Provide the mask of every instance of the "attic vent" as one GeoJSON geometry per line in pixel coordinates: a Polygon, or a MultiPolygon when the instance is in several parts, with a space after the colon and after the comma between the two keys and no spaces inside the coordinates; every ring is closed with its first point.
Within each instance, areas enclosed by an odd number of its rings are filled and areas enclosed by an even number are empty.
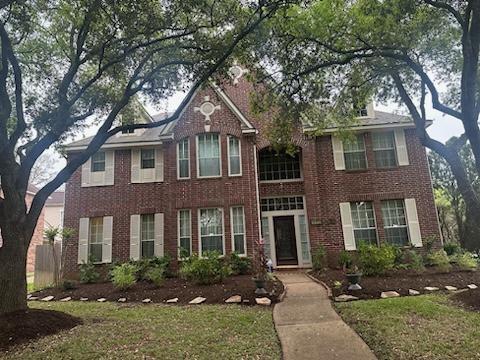
{"type": "Polygon", "coordinates": [[[205,116],[205,120],[208,124],[210,121],[210,117],[216,110],[220,110],[221,106],[219,105],[215,105],[210,101],[210,97],[209,96],[205,96],[204,98],[204,102],[199,106],[201,107],[195,107],[194,110],[195,112],[199,111],[201,114],[205,116]]]}
{"type": "Polygon", "coordinates": [[[233,80],[233,84],[237,84],[239,80],[243,75],[243,74],[247,72],[249,70],[244,69],[237,65],[233,65],[235,66],[230,67],[229,72],[230,75],[233,80]]]}

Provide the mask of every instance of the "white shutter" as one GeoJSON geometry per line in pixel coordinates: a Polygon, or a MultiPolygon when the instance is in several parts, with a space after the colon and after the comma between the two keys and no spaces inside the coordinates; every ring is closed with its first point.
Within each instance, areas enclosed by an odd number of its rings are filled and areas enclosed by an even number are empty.
{"type": "Polygon", "coordinates": [[[423,247],[422,241],[419,222],[418,217],[416,203],[415,199],[411,198],[409,199],[405,199],[405,205],[409,231],[410,240],[411,244],[415,247],[423,247]]]}
{"type": "Polygon", "coordinates": [[[89,218],[80,218],[79,225],[79,229],[78,252],[78,264],[82,264],[84,262],[88,262],[88,248],[89,226],[89,218]]]}
{"type": "Polygon", "coordinates": [[[106,151],[105,154],[105,172],[104,176],[105,176],[104,180],[103,185],[113,185],[114,183],[114,173],[115,165],[114,163],[115,151],[106,151]]]}
{"type": "Polygon", "coordinates": [[[395,137],[395,143],[397,154],[398,165],[401,166],[409,165],[409,161],[407,148],[406,144],[405,133],[403,129],[395,129],[394,133],[395,137]]]}
{"type": "Polygon", "coordinates": [[[81,185],[82,187],[86,187],[90,186],[91,180],[91,159],[89,158],[86,163],[85,162],[82,166],[81,173],[81,185]]]}
{"type": "Polygon", "coordinates": [[[340,211],[344,240],[345,250],[356,250],[356,246],[355,242],[353,226],[350,204],[348,201],[344,203],[340,203],[340,211]]]}
{"type": "Polygon", "coordinates": [[[345,170],[345,162],[343,144],[342,140],[336,136],[332,135],[331,137],[332,141],[332,145],[334,161],[335,169],[338,170],[345,170]]]}
{"type": "Polygon", "coordinates": [[[158,147],[155,151],[155,177],[157,182],[163,182],[164,180],[164,154],[163,149],[159,148],[158,147]]]}
{"type": "Polygon", "coordinates": [[[154,230],[155,234],[154,245],[154,255],[157,257],[163,257],[164,255],[164,214],[162,213],[156,213],[154,216],[154,230]]]}
{"type": "Polygon", "coordinates": [[[138,149],[132,149],[131,152],[131,183],[137,183],[141,182],[140,177],[140,150],[138,149]]]}
{"type": "Polygon", "coordinates": [[[112,261],[112,243],[113,221],[113,217],[111,216],[107,216],[103,218],[103,231],[102,254],[102,262],[105,263],[111,263],[112,261]]]}
{"type": "Polygon", "coordinates": [[[140,240],[140,215],[131,215],[130,220],[130,259],[135,260],[139,260],[140,258],[140,249],[141,245],[140,240]]]}

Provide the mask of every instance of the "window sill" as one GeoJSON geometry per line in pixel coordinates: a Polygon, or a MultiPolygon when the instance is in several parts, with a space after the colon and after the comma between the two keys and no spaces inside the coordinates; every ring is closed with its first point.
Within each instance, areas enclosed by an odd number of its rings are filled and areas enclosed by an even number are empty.
{"type": "Polygon", "coordinates": [[[218,175],[220,176],[197,176],[196,179],[198,180],[202,180],[217,179],[221,179],[222,177],[222,175],[218,175]]]}
{"type": "Polygon", "coordinates": [[[345,172],[348,173],[366,173],[370,171],[372,169],[367,168],[365,169],[345,169],[345,172]]]}
{"type": "Polygon", "coordinates": [[[302,182],[305,180],[302,178],[299,178],[297,179],[276,180],[259,180],[259,183],[261,184],[265,184],[282,183],[289,183],[302,182]]]}

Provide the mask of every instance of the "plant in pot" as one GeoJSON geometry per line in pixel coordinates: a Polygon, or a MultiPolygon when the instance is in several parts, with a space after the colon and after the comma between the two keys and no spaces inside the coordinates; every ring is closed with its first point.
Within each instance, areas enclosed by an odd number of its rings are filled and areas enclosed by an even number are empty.
{"type": "Polygon", "coordinates": [[[256,287],[255,294],[259,295],[263,295],[267,294],[265,287],[266,281],[269,279],[267,261],[268,261],[265,255],[264,246],[264,242],[262,238],[255,242],[255,251],[253,261],[253,265],[254,275],[253,280],[256,287]]]}

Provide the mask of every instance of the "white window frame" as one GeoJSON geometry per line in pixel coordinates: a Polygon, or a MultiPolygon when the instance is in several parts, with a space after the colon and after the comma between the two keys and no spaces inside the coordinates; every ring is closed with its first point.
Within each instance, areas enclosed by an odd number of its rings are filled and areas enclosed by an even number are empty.
{"type": "Polygon", "coordinates": [[[140,171],[145,170],[157,169],[156,168],[156,160],[157,162],[156,155],[156,149],[154,148],[141,148],[140,151],[140,171]],[[153,167],[144,168],[143,165],[142,153],[145,151],[149,151],[153,152],[153,158],[151,159],[146,159],[149,160],[153,160],[153,167]]]}
{"type": "Polygon", "coordinates": [[[395,133],[392,129],[391,131],[381,131],[373,132],[371,133],[372,143],[372,151],[374,155],[374,157],[375,167],[381,169],[389,169],[398,167],[399,165],[397,150],[395,135],[395,133]],[[376,159],[376,152],[379,151],[391,151],[393,150],[395,160],[395,164],[391,166],[379,166],[376,159]],[[375,148],[373,137],[376,135],[384,135],[386,134],[391,134],[393,141],[393,148],[375,148]]]}
{"type": "Polygon", "coordinates": [[[234,206],[230,207],[230,217],[231,239],[231,253],[235,252],[235,235],[243,235],[244,251],[244,253],[236,253],[240,256],[247,256],[247,249],[246,232],[245,215],[244,206],[242,205],[237,205],[239,206],[234,206]],[[242,233],[235,233],[234,230],[234,220],[233,213],[234,209],[237,209],[240,208],[242,212],[243,224],[243,228],[242,233]]]}
{"type": "Polygon", "coordinates": [[[355,235],[355,230],[375,230],[376,238],[376,244],[378,247],[379,243],[378,229],[375,211],[375,205],[373,201],[351,201],[350,204],[351,210],[350,208],[352,219],[352,227],[354,236],[355,244],[358,250],[359,245],[360,245],[355,235]],[[363,228],[355,227],[353,212],[353,206],[357,203],[362,203],[360,202],[368,203],[372,203],[373,219],[375,225],[372,229],[372,227],[363,228]]]}
{"type": "Polygon", "coordinates": [[[190,159],[190,139],[188,137],[181,139],[177,144],[177,179],[180,180],[186,180],[191,178],[190,159]],[[181,177],[180,174],[180,160],[186,160],[188,163],[188,176],[186,177],[181,177]],[[180,145],[184,143],[185,141],[187,145],[188,154],[189,155],[185,158],[180,159],[180,145]]]}
{"type": "Polygon", "coordinates": [[[201,226],[202,228],[201,219],[201,211],[204,210],[213,209],[217,209],[221,212],[222,228],[222,244],[223,252],[221,255],[222,257],[225,256],[226,251],[225,246],[225,229],[224,216],[224,212],[223,208],[219,207],[209,207],[205,208],[199,208],[198,211],[197,215],[198,223],[198,236],[199,250],[198,248],[199,257],[202,257],[202,243],[201,226]]]}
{"type": "Polygon", "coordinates": [[[227,147],[228,167],[228,174],[231,178],[232,177],[242,176],[242,165],[241,146],[241,142],[240,138],[230,135],[228,136],[227,137],[227,147]],[[235,139],[238,143],[238,147],[239,155],[238,153],[239,163],[239,173],[237,174],[232,174],[231,169],[231,160],[230,143],[230,139],[235,139]]]}
{"type": "Polygon", "coordinates": [[[399,245],[397,245],[392,243],[387,240],[386,229],[397,228],[404,228],[406,229],[407,239],[407,243],[404,245],[398,247],[408,247],[412,245],[411,240],[408,220],[407,215],[407,211],[405,201],[405,199],[400,199],[396,198],[398,199],[388,199],[382,200],[381,205],[383,228],[384,226],[385,242],[390,245],[397,246],[399,245]],[[383,212],[383,204],[390,201],[401,201],[403,205],[403,210],[405,221],[405,225],[390,226],[386,226],[385,219],[383,212]]]}
{"type": "Polygon", "coordinates": [[[180,260],[181,247],[181,243],[180,239],[184,238],[186,238],[181,236],[181,215],[180,217],[181,212],[188,212],[189,216],[189,222],[188,226],[189,226],[190,251],[190,256],[191,256],[193,252],[192,239],[192,211],[189,209],[181,209],[177,211],[177,240],[178,248],[177,255],[180,260]]]}
{"type": "Polygon", "coordinates": [[[98,216],[100,217],[93,217],[89,218],[88,231],[88,244],[87,261],[89,261],[92,255],[90,246],[93,244],[97,245],[101,245],[102,251],[101,257],[99,260],[92,262],[95,264],[102,264],[103,262],[103,253],[104,235],[103,237],[104,231],[104,217],[98,216]],[[101,242],[92,242],[92,224],[94,223],[91,221],[95,219],[101,219],[101,242]]]}
{"type": "Polygon", "coordinates": [[[222,138],[220,134],[218,133],[204,133],[196,135],[196,164],[197,178],[203,179],[214,178],[221,178],[222,176],[222,144],[221,140],[222,138]],[[219,175],[215,175],[203,176],[200,175],[199,156],[199,137],[203,135],[217,135],[218,137],[219,149],[219,175]]]}
{"type": "Polygon", "coordinates": [[[103,174],[106,170],[106,163],[107,161],[106,156],[106,152],[104,151],[99,151],[92,155],[91,160],[90,172],[93,173],[99,173],[103,172],[103,174]],[[95,163],[99,163],[97,160],[97,162],[94,160],[95,156],[101,155],[99,154],[103,154],[103,170],[94,170],[95,163]]]}
{"type": "Polygon", "coordinates": [[[361,137],[363,142],[363,152],[362,150],[358,150],[350,151],[345,149],[345,145],[349,142],[347,141],[343,142],[343,150],[345,166],[345,170],[348,171],[363,171],[368,169],[368,163],[367,150],[365,138],[365,134],[363,133],[358,133],[353,135],[357,138],[361,137]],[[358,153],[363,153],[365,161],[365,167],[363,168],[348,168],[348,163],[346,155],[349,154],[356,154],[358,153]]]}
{"type": "Polygon", "coordinates": [[[140,245],[139,258],[142,259],[149,259],[145,257],[144,258],[142,248],[143,250],[143,242],[152,242],[154,251],[152,257],[155,257],[155,214],[151,213],[153,214],[141,214],[140,217],[140,228],[139,241],[140,245]],[[144,216],[152,216],[153,218],[153,223],[152,221],[153,227],[152,239],[143,239],[143,222],[144,216]]]}

